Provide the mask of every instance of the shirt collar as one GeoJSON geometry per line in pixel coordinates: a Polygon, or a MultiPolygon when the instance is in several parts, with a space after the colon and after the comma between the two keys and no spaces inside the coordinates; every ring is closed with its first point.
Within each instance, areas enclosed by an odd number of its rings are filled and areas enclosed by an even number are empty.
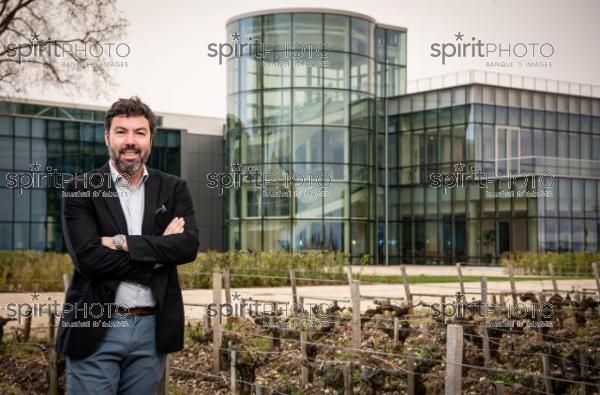
{"type": "MultiPolygon", "coordinates": [[[[115,185],[120,185],[119,180],[124,177],[124,176],[120,174],[114,166],[111,160],[109,160],[109,166],[111,174],[111,177],[115,185]]],[[[143,165],[143,173],[140,185],[144,183],[149,176],[149,174],[147,169],[145,165],[143,165]]]]}

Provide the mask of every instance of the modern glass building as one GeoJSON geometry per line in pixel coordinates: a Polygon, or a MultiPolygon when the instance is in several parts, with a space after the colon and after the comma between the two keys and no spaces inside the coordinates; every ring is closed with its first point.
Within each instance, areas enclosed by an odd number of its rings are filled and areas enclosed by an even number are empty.
{"type": "MultiPolygon", "coordinates": [[[[103,165],[108,159],[107,149],[104,140],[104,112],[87,109],[20,102],[0,101],[0,202],[0,250],[20,249],[64,251],[62,232],[60,223],[61,189],[53,184],[53,180],[67,179],[69,175],[80,174],[103,165]]],[[[148,165],[176,175],[181,173],[181,130],[162,127],[162,118],[159,118],[159,124],[148,165]]]]}
{"type": "Polygon", "coordinates": [[[380,25],[367,16],[332,10],[293,9],[260,12],[234,17],[227,22],[227,33],[232,45],[255,44],[227,60],[228,84],[226,162],[241,182],[227,193],[227,249],[303,251],[312,250],[334,250],[348,252],[355,261],[367,253],[371,263],[496,263],[508,251],[599,251],[600,97],[599,87],[483,72],[459,73],[439,84],[433,78],[412,87],[406,95],[406,31],[402,28],[380,25]],[[297,182],[285,185],[292,174],[297,182]]]}
{"type": "Polygon", "coordinates": [[[383,135],[385,123],[385,98],[405,93],[406,81],[406,33],[404,28],[379,25],[369,16],[333,10],[309,9],[293,9],[260,12],[234,17],[227,22],[227,34],[232,46],[251,42],[254,46],[227,60],[228,90],[226,143],[227,163],[243,179],[238,187],[227,189],[227,240],[229,249],[302,251],[315,250],[343,250],[357,259],[366,254],[374,256],[376,249],[378,205],[377,144],[383,135]],[[255,180],[264,181],[258,187],[255,180]]]}
{"type": "Polygon", "coordinates": [[[599,251],[600,161],[600,88],[576,84],[473,71],[452,76],[451,87],[431,88],[431,84],[415,93],[388,100],[388,206],[389,262],[424,263],[450,263],[454,262],[495,263],[502,254],[509,251],[582,251],[595,252],[599,251]]]}

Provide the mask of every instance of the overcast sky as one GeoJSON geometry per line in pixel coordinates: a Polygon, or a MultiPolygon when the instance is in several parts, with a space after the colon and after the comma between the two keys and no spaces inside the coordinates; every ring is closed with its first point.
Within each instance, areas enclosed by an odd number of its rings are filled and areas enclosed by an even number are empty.
{"type": "Polygon", "coordinates": [[[226,41],[225,22],[228,18],[243,13],[271,8],[304,7],[323,7],[359,12],[369,15],[380,23],[408,27],[408,80],[470,69],[489,70],[600,85],[600,22],[600,0],[537,0],[533,1],[513,0],[410,0],[363,0],[277,1],[273,0],[217,1],[183,0],[166,1],[152,0],[122,0],[117,3],[130,22],[127,36],[124,40],[130,45],[131,53],[127,59],[128,67],[120,69],[111,69],[115,76],[116,85],[111,94],[99,101],[90,97],[64,97],[50,90],[29,93],[29,98],[92,104],[108,105],[118,97],[139,95],[157,111],[220,117],[225,116],[225,65],[219,65],[215,59],[207,56],[209,43],[226,41]],[[455,35],[459,32],[464,33],[466,41],[476,37],[484,42],[504,45],[522,43],[550,43],[555,53],[545,60],[551,62],[551,67],[533,68],[513,66],[508,68],[487,67],[483,59],[451,58],[442,66],[440,58],[431,57],[431,43],[456,43],[455,35]]]}

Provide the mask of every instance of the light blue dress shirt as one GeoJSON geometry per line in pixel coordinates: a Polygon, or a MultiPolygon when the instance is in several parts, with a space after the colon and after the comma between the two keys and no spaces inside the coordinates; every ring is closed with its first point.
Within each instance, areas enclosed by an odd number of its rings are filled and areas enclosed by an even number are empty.
{"type": "MultiPolygon", "coordinates": [[[[125,178],[117,171],[110,159],[109,162],[111,176],[115,186],[126,221],[129,235],[141,235],[143,219],[145,196],[145,183],[149,175],[145,165],[143,167],[143,175],[139,184],[134,187],[130,187],[126,182],[121,179],[125,178]]],[[[130,307],[149,307],[157,305],[151,289],[146,286],[132,282],[124,282],[120,283],[117,289],[115,299],[115,304],[130,307]]]]}

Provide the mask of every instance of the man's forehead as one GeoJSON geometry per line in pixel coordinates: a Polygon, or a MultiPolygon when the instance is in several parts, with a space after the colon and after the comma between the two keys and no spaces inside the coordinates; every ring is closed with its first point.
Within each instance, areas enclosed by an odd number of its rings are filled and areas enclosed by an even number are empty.
{"type": "Polygon", "coordinates": [[[149,123],[147,119],[142,115],[136,116],[128,116],[124,114],[120,115],[114,117],[112,121],[112,128],[118,126],[135,128],[144,127],[149,130],[149,123]]]}

